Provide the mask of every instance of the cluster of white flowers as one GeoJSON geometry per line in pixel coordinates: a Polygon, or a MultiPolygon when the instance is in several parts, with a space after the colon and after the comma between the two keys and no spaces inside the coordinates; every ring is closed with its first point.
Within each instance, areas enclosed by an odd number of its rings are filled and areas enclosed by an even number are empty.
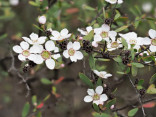
{"type": "MultiPolygon", "coordinates": [[[[21,37],[25,40],[21,42],[20,45],[15,45],[13,48],[14,52],[18,53],[19,54],[18,57],[19,60],[24,61],[28,60],[32,61],[37,64],[41,64],[45,61],[46,66],[50,69],[54,69],[55,67],[55,60],[61,57],[59,52],[59,48],[56,46],[55,41],[61,41],[70,37],[71,35],[72,34],[68,34],[68,30],[67,29],[63,29],[60,33],[57,31],[53,31],[52,29],[48,29],[52,34],[50,37],[51,40],[47,40],[49,39],[45,36],[41,36],[40,38],[37,34],[34,33],[30,34],[30,38],[26,37],[21,37]]],[[[81,46],[80,47],[80,43],[75,41],[74,43],[70,42],[67,45],[67,50],[64,50],[63,54],[65,58],[70,58],[72,62],[77,62],[77,60],[79,60],[83,59],[83,55],[79,50],[81,46]]]]}

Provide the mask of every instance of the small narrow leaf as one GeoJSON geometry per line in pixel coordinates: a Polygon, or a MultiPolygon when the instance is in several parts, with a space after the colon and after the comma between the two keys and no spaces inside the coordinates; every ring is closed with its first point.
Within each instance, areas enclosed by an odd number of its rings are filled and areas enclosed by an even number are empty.
{"type": "Polygon", "coordinates": [[[91,69],[95,69],[95,60],[91,54],[89,57],[89,64],[91,69]]]}
{"type": "Polygon", "coordinates": [[[115,30],[116,32],[120,32],[128,28],[128,26],[123,26],[115,30]]]}
{"type": "Polygon", "coordinates": [[[22,117],[27,117],[28,113],[29,113],[30,105],[28,102],[24,105],[24,107],[22,111],[22,117]]]}
{"type": "Polygon", "coordinates": [[[52,84],[53,83],[49,80],[45,78],[42,78],[41,81],[43,84],[48,85],[52,84]]]}
{"type": "Polygon", "coordinates": [[[154,83],[156,79],[156,73],[151,77],[150,82],[150,84],[154,83]]]}
{"type": "Polygon", "coordinates": [[[132,117],[137,113],[138,109],[139,108],[135,108],[133,109],[128,112],[128,116],[131,117],[132,117]]]}

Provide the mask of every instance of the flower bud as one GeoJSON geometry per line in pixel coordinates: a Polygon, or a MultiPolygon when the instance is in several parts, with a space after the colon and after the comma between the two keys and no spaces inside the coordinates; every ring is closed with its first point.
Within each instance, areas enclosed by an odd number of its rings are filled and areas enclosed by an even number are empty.
{"type": "Polygon", "coordinates": [[[44,16],[40,16],[39,15],[38,20],[40,24],[45,24],[46,22],[46,17],[44,16]]]}

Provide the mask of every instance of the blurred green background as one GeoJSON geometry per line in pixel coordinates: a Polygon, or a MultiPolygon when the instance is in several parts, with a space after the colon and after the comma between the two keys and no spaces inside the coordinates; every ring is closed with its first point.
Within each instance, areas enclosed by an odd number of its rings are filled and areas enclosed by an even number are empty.
{"type": "MultiPolygon", "coordinates": [[[[59,0],[48,10],[46,10],[47,0],[43,0],[44,7],[40,9],[34,6],[27,0],[20,0],[18,5],[11,5],[9,1],[5,0],[0,0],[0,117],[21,117],[22,110],[25,103],[27,101],[31,102],[31,96],[36,95],[39,100],[43,100],[51,91],[51,86],[43,84],[40,79],[45,78],[51,79],[55,79],[54,76],[60,77],[63,76],[66,80],[55,86],[57,88],[57,92],[62,96],[60,98],[56,98],[53,94],[51,97],[46,103],[45,105],[51,105],[45,109],[41,109],[42,115],[44,117],[92,117],[92,109],[91,104],[87,104],[83,102],[83,99],[86,94],[87,87],[81,83],[78,79],[78,73],[83,71],[82,61],[75,63],[60,70],[49,71],[45,67],[32,69],[29,73],[23,74],[28,80],[28,82],[31,88],[30,95],[26,97],[27,90],[26,92],[25,84],[21,83],[21,79],[14,73],[8,71],[11,65],[12,61],[10,53],[13,45],[18,44],[22,41],[22,36],[28,37],[30,33],[34,32],[38,34],[38,29],[34,26],[39,24],[38,23],[37,19],[39,15],[46,14],[48,24],[47,27],[51,27],[56,30],[60,30],[65,27],[69,29],[70,32],[76,33],[77,28],[83,28],[89,25],[90,21],[95,18],[98,12],[102,9],[105,4],[104,0],[59,0]]],[[[156,19],[156,0],[124,0],[124,2],[120,8],[120,12],[123,17],[125,17],[125,20],[117,21],[118,25],[121,26],[133,21],[142,16],[151,18],[156,19]]],[[[109,66],[110,63],[113,64],[112,62],[102,62],[101,64],[106,67],[115,76],[111,79],[109,79],[111,85],[119,88],[117,97],[121,98],[119,106],[121,106],[127,103],[131,103],[135,98],[133,89],[128,87],[129,83],[128,81],[124,79],[124,84],[119,86],[117,83],[119,80],[124,78],[114,72],[118,69],[115,65],[109,66]]],[[[138,28],[130,27],[128,31],[136,31],[139,36],[148,36],[148,30],[152,28],[156,30],[156,24],[152,20],[144,21],[144,20],[136,24],[138,28]]],[[[152,68],[148,67],[141,71],[138,77],[144,79],[148,81],[151,76],[156,70],[152,68]]],[[[156,117],[156,113],[155,108],[146,110],[149,115],[148,117],[156,117]]],[[[15,66],[21,70],[21,63],[15,56],[15,66]]],[[[102,24],[104,21],[103,17],[96,22],[102,24]]],[[[29,114],[31,114],[33,109],[32,103],[31,105],[31,110],[29,114]]],[[[87,74],[89,72],[88,68],[85,69],[87,74]]],[[[138,113],[137,117],[142,117],[138,113]]],[[[126,114],[127,110],[122,112],[126,114]]],[[[116,28],[115,24],[112,28],[116,28]]],[[[87,59],[85,60],[87,65],[87,59]]]]}

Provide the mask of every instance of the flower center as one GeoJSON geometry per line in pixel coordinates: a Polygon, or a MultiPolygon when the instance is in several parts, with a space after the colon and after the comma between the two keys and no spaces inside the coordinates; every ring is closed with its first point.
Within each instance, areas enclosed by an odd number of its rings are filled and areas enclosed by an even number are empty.
{"type": "Polygon", "coordinates": [[[118,44],[115,40],[115,42],[111,43],[111,47],[113,48],[117,48],[119,46],[119,42],[118,44]]]}
{"type": "Polygon", "coordinates": [[[27,50],[24,50],[22,53],[23,56],[28,57],[30,54],[31,53],[27,50]]]}
{"type": "Polygon", "coordinates": [[[41,55],[43,59],[49,59],[51,57],[51,53],[50,52],[45,50],[45,51],[42,52],[41,55]]]}
{"type": "Polygon", "coordinates": [[[68,53],[71,57],[72,56],[75,54],[75,50],[72,48],[71,47],[68,51],[68,53]]]}
{"type": "Polygon", "coordinates": [[[136,44],[137,42],[137,40],[135,39],[130,39],[129,42],[131,44],[136,44]]]}
{"type": "Polygon", "coordinates": [[[103,32],[100,34],[102,38],[104,38],[108,37],[108,32],[103,32]]]}
{"type": "Polygon", "coordinates": [[[33,40],[33,43],[37,43],[39,41],[37,40],[33,40]]]}
{"type": "Polygon", "coordinates": [[[154,39],[152,39],[151,42],[152,45],[156,46],[156,38],[154,39]]]}
{"type": "Polygon", "coordinates": [[[94,100],[99,100],[100,98],[101,97],[97,94],[94,94],[93,99],[94,100]]]}

